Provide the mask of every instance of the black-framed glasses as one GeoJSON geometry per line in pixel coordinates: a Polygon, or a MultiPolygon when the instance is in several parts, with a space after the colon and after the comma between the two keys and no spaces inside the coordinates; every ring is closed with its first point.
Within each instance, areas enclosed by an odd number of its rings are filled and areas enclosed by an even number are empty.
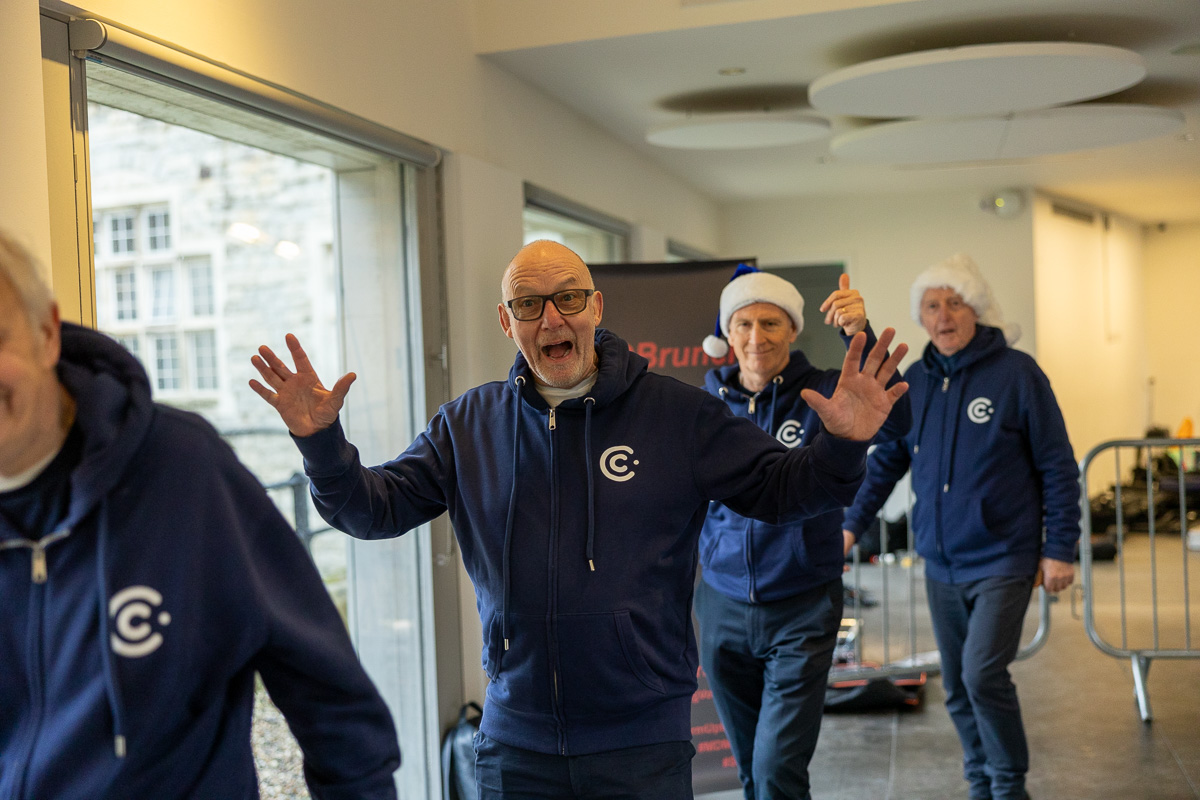
{"type": "Polygon", "coordinates": [[[570,316],[580,313],[587,307],[589,297],[597,291],[593,289],[567,289],[547,295],[530,295],[515,298],[504,303],[517,321],[531,321],[539,319],[543,315],[546,301],[552,301],[561,316],[570,316]]]}

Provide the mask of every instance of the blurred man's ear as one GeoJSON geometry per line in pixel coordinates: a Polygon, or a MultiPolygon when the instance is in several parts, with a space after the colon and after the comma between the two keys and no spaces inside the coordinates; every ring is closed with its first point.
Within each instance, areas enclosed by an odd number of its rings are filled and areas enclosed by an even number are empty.
{"type": "Polygon", "coordinates": [[[39,343],[43,366],[50,368],[56,366],[61,355],[61,318],[58,304],[52,301],[48,314],[36,327],[34,332],[39,343]]]}

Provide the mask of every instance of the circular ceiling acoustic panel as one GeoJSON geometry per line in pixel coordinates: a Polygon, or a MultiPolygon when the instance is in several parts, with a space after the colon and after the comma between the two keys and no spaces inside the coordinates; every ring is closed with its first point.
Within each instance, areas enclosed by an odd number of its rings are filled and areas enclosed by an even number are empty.
{"type": "Polygon", "coordinates": [[[1039,109],[1105,96],[1132,86],[1146,77],[1147,69],[1141,56],[1133,51],[1107,45],[1061,42],[975,45],[917,52],[864,62],[823,76],[809,85],[809,101],[815,109],[825,113],[880,118],[987,115],[1039,109]]]}
{"type": "Polygon", "coordinates": [[[994,117],[914,120],[876,124],[837,136],[830,142],[831,153],[840,160],[879,164],[928,164],[1021,159],[1114,146],[1173,134],[1184,126],[1184,115],[1177,110],[1155,106],[1114,104],[1084,104],[994,117]]]}
{"type": "Polygon", "coordinates": [[[651,128],[645,137],[649,143],[663,147],[704,150],[746,149],[797,144],[823,138],[829,134],[831,124],[825,119],[800,115],[761,112],[718,114],[691,117],[683,121],[659,125],[651,128]]]}

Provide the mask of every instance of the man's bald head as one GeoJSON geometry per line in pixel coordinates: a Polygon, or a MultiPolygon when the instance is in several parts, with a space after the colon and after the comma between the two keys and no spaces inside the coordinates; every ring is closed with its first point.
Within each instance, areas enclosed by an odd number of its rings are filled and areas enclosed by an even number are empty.
{"type": "Polygon", "coordinates": [[[520,278],[529,276],[543,270],[547,270],[567,268],[576,270],[581,276],[582,288],[595,288],[589,269],[581,257],[574,251],[562,244],[551,240],[536,240],[522,247],[510,262],[503,273],[501,283],[502,299],[506,301],[522,294],[511,294],[513,276],[520,278]]]}

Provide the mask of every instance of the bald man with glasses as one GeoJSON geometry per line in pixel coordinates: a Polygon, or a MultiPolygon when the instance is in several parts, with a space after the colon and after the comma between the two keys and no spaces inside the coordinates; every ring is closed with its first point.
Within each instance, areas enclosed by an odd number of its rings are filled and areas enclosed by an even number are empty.
{"type": "Polygon", "coordinates": [[[251,387],[280,413],[301,451],[318,510],[331,525],[363,539],[394,537],[449,511],[484,626],[482,664],[490,680],[481,727],[475,741],[477,781],[482,799],[577,798],[691,799],[690,699],[696,688],[697,654],[690,616],[698,537],[710,500],[719,500],[748,516],[772,520],[784,515],[820,513],[849,503],[862,479],[867,445],[907,386],[886,387],[906,349],[885,357],[894,332],[888,329],[863,361],[864,336],[852,342],[834,395],[810,399],[828,430],[807,447],[790,450],[701,390],[648,371],[646,362],[611,332],[600,328],[604,300],[580,256],[560,244],[541,240],[523,247],[504,271],[497,310],[501,329],[519,348],[507,380],[476,387],[440,408],[423,433],[396,460],[366,469],[342,432],[337,416],[355,376],[350,372],[326,390],[293,335],[286,339],[295,366],[291,369],[265,345],[252,361],[264,380],[251,387]]]}

